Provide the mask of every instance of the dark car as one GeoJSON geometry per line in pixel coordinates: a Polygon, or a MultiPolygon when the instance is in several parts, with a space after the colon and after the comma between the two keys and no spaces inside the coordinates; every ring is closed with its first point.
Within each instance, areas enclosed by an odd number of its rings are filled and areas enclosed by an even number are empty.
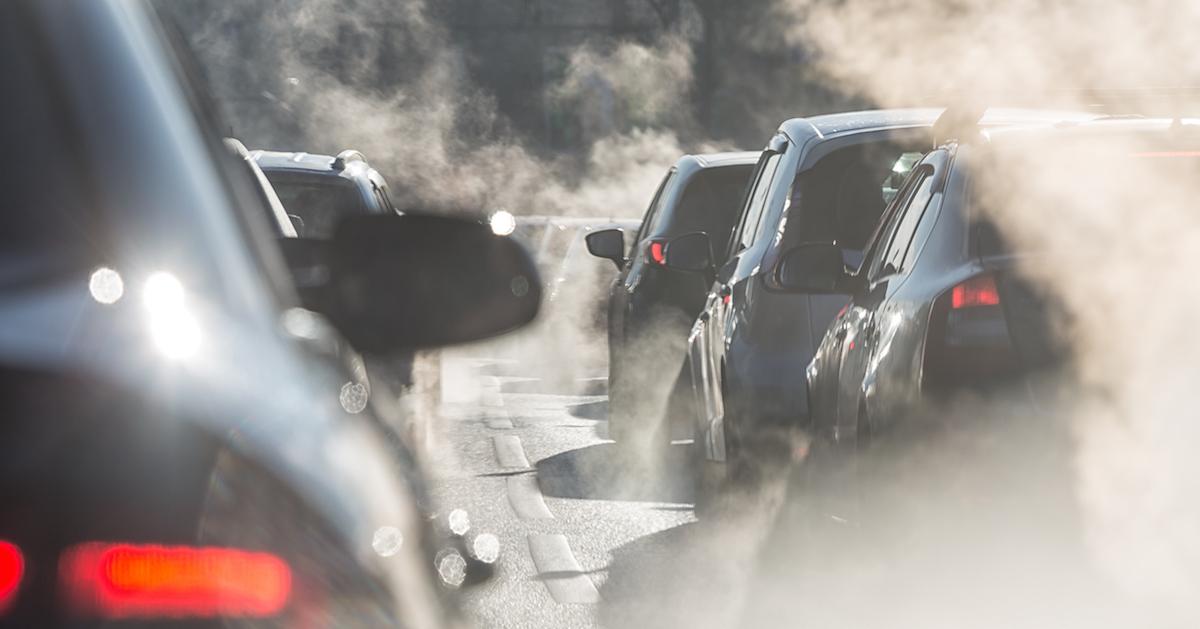
{"type": "Polygon", "coordinates": [[[388,186],[382,175],[370,165],[359,151],[348,149],[335,156],[298,152],[269,151],[260,149],[251,151],[251,155],[271,183],[283,205],[293,217],[297,231],[302,236],[313,238],[327,238],[332,236],[334,229],[341,217],[358,214],[392,214],[397,212],[388,195],[388,186]]]}
{"type": "MultiPolygon", "coordinates": [[[[943,134],[944,142],[921,160],[872,240],[863,266],[852,274],[821,261],[840,255],[832,243],[806,243],[784,254],[781,281],[788,289],[849,295],[849,302],[829,327],[806,375],[812,410],[810,430],[816,441],[807,477],[824,489],[813,510],[848,522],[858,518],[856,476],[827,473],[832,469],[855,469],[844,465],[900,430],[916,430],[917,419],[943,417],[965,432],[972,418],[938,408],[956,400],[987,400],[1000,394],[1007,417],[1032,417],[1040,423],[1042,441],[1055,431],[1040,409],[1047,408],[1046,384],[1067,376],[1059,370],[1073,358],[1067,331],[1068,314],[1056,293],[1030,277],[1030,270],[1045,270],[1050,253],[1061,264],[1072,256],[1070,241],[1089,237],[1086,233],[1061,233],[1052,215],[1066,203],[1082,204],[1081,214],[1102,216],[1105,204],[1136,202],[1144,209],[1170,209],[1193,215],[1200,170],[1200,134],[1169,120],[1129,119],[980,132],[976,129],[943,134]],[[1016,240],[998,226],[997,216],[1036,207],[1043,237],[1016,240]],[[1099,203],[1088,195],[1103,190],[1099,203]],[[1036,163],[1038,176],[1025,169],[1036,163]]],[[[1085,268],[1055,267],[1057,275],[1090,272],[1085,268]]],[[[1161,247],[1172,247],[1164,232],[1161,247]]]]}
{"type": "MultiPolygon", "coordinates": [[[[803,375],[828,324],[845,304],[844,295],[782,290],[776,271],[783,252],[805,242],[834,242],[839,246],[845,267],[858,269],[868,240],[910,169],[931,144],[931,127],[941,110],[922,109],[853,112],[785,121],[761,155],[738,224],[727,246],[699,234],[684,235],[666,243],[667,266],[708,273],[714,280],[705,305],[690,333],[688,355],[695,402],[696,444],[702,461],[737,463],[731,467],[700,464],[700,503],[724,484],[755,485],[765,465],[792,456],[791,430],[809,414],[803,375]],[[724,248],[723,263],[717,267],[712,252],[724,248]]],[[[1002,109],[988,114],[986,125],[1009,124],[1025,120],[1056,120],[1083,115],[1002,109]]]]}
{"type": "Polygon", "coordinates": [[[627,250],[624,232],[617,229],[595,231],[586,238],[591,254],[612,260],[620,270],[610,292],[608,307],[610,438],[623,443],[636,433],[660,440],[670,435],[670,425],[662,422],[673,389],[684,363],[686,335],[703,306],[708,283],[699,275],[672,270],[665,265],[664,247],[671,238],[693,232],[705,232],[713,242],[726,242],[734,226],[750,175],[759,156],[754,152],[683,156],[666,174],[627,250]]]}
{"type": "MultiPolygon", "coordinates": [[[[269,181],[300,236],[313,239],[326,239],[332,236],[335,227],[342,217],[361,215],[386,215],[400,213],[390,199],[386,180],[359,151],[347,149],[334,156],[302,152],[267,151],[251,150],[250,155],[269,181]]],[[[440,358],[437,352],[408,353],[402,352],[392,355],[367,357],[371,376],[379,386],[400,395],[400,402],[410,408],[410,420],[403,429],[409,439],[421,450],[427,446],[432,430],[430,425],[440,399],[440,358]]]]}
{"type": "Polygon", "coordinates": [[[268,211],[268,221],[274,228],[277,237],[294,238],[299,236],[295,228],[295,222],[299,222],[297,217],[290,216],[278,195],[264,173],[243,143],[235,138],[226,138],[225,143],[229,148],[247,167],[256,185],[256,189],[259,193],[259,205],[268,211]]]}
{"type": "Polygon", "coordinates": [[[412,346],[479,338],[529,320],[536,314],[537,289],[517,298],[509,288],[518,276],[536,288],[536,270],[519,246],[478,223],[412,216],[370,216],[344,220],[327,246],[327,298],[300,304],[252,180],[213,131],[220,127],[176,35],[141,4],[122,0],[40,0],[0,3],[0,85],[4,86],[0,132],[18,151],[4,160],[0,222],[0,495],[0,624],[19,627],[162,626],[443,626],[451,622],[433,565],[435,541],[418,503],[424,488],[418,471],[387,425],[388,405],[370,396],[329,350],[344,335],[357,347],[412,346]],[[393,269],[434,259],[443,252],[451,257],[429,265],[437,285],[462,286],[462,292],[428,294],[393,269]],[[489,309],[486,323],[465,314],[489,309]]]}
{"type": "MultiPolygon", "coordinates": [[[[785,121],[761,155],[730,238],[714,239],[698,234],[681,235],[665,244],[665,263],[681,270],[704,271],[713,283],[687,340],[689,378],[694,395],[695,444],[701,461],[753,460],[763,453],[742,457],[745,450],[786,445],[771,428],[789,425],[807,412],[801,377],[824,328],[845,301],[838,296],[796,294],[780,291],[772,272],[782,250],[806,241],[834,241],[843,244],[847,264],[854,265],[885,206],[909,167],[930,144],[929,130],[938,112],[927,109],[859,112],[785,121]]],[[[700,464],[699,502],[703,505],[724,476],[725,468],[700,464]]]]}

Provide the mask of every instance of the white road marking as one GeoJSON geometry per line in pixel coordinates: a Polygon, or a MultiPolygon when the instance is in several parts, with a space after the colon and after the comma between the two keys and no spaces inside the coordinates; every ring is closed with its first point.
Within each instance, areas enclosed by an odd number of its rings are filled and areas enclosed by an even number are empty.
{"type": "Polygon", "coordinates": [[[501,467],[513,469],[527,469],[531,467],[528,459],[525,454],[519,437],[515,435],[498,435],[493,437],[493,442],[496,459],[501,467]]]}
{"type": "Polygon", "coordinates": [[[573,553],[565,536],[557,534],[531,534],[528,539],[531,556],[538,571],[538,575],[556,601],[561,604],[594,604],[599,602],[600,594],[591,579],[583,573],[582,568],[573,553]]]}
{"type": "Polygon", "coordinates": [[[537,482],[536,476],[532,474],[522,474],[507,477],[507,494],[511,505],[520,519],[552,519],[553,517],[546,504],[537,482]]]}
{"type": "Polygon", "coordinates": [[[490,429],[499,430],[511,430],[515,427],[512,421],[506,416],[502,417],[498,417],[486,418],[484,421],[485,425],[490,429]]]}

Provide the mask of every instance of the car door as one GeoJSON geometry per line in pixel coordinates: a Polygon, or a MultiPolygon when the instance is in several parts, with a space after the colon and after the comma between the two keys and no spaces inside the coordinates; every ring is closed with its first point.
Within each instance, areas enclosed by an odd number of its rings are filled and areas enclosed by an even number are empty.
{"type": "Polygon", "coordinates": [[[698,399],[697,408],[701,411],[699,432],[706,438],[708,455],[715,460],[725,460],[725,444],[724,421],[726,402],[724,395],[725,362],[728,340],[738,322],[737,309],[745,306],[745,281],[754,274],[756,263],[750,256],[757,251],[752,247],[759,239],[763,219],[775,180],[779,175],[787,143],[786,135],[778,134],[761,157],[740,219],[723,257],[725,261],[719,269],[691,335],[690,347],[694,385],[698,399]]]}
{"type": "Polygon", "coordinates": [[[841,365],[838,376],[836,423],[831,434],[835,441],[852,445],[872,425],[859,423],[869,418],[873,423],[877,418],[868,399],[874,392],[875,378],[879,364],[889,359],[889,352],[897,338],[903,335],[905,326],[911,326],[912,319],[896,296],[908,277],[916,258],[914,244],[923,228],[926,233],[934,215],[927,210],[936,206],[937,188],[946,168],[947,153],[939,150],[931,153],[916,167],[906,188],[871,252],[871,258],[864,263],[865,280],[831,333],[840,345],[841,365]]]}
{"type": "MultiPolygon", "coordinates": [[[[812,428],[818,437],[830,440],[836,440],[837,418],[841,371],[846,358],[848,332],[855,322],[855,318],[863,315],[861,308],[856,308],[855,299],[853,295],[849,302],[844,300],[825,333],[809,367],[807,375],[812,428]]],[[[858,274],[865,277],[886,244],[885,239],[895,228],[894,218],[899,208],[903,208],[917,181],[918,177],[906,177],[897,188],[874,231],[868,240],[858,274]]]]}
{"type": "Polygon", "coordinates": [[[614,350],[619,353],[628,339],[627,315],[630,308],[632,294],[638,286],[645,262],[643,253],[646,245],[643,241],[652,233],[652,229],[671,186],[677,174],[676,168],[672,168],[663,179],[648,207],[638,230],[630,242],[625,264],[613,282],[610,290],[609,315],[610,353],[614,350]]]}

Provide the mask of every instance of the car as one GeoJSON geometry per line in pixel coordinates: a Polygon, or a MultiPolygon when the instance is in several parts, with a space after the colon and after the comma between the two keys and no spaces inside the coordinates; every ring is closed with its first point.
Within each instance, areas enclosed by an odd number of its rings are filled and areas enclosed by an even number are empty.
{"type": "MultiPolygon", "coordinates": [[[[371,165],[360,151],[347,149],[334,156],[311,153],[257,149],[249,152],[253,162],[264,173],[301,237],[312,239],[328,239],[340,218],[349,215],[388,215],[401,213],[391,202],[388,185],[382,174],[371,165]]],[[[401,403],[409,407],[408,420],[403,430],[407,438],[421,451],[428,449],[434,431],[432,425],[440,403],[440,354],[432,350],[418,353],[400,352],[389,356],[367,355],[368,370],[380,389],[386,389],[397,396],[401,403]]]]}
{"type": "Polygon", "coordinates": [[[737,220],[741,201],[759,155],[753,151],[682,156],[666,173],[628,247],[623,229],[596,230],[587,236],[587,245],[592,255],[612,261],[620,271],[609,293],[607,326],[609,353],[609,437],[620,443],[630,442],[651,444],[665,442],[673,434],[666,413],[673,394],[676,400],[690,401],[691,391],[675,385],[686,382],[680,373],[685,367],[685,338],[703,305],[708,286],[699,275],[672,270],[665,265],[664,245],[674,237],[693,232],[704,232],[712,242],[726,242],[737,220]]]}
{"type": "Polygon", "coordinates": [[[235,138],[225,138],[226,145],[245,165],[250,172],[259,193],[260,206],[268,211],[268,222],[274,227],[276,236],[284,238],[297,238],[299,235],[295,228],[296,222],[301,222],[300,218],[288,214],[286,209],[270,182],[249,151],[241,141],[235,138]]]}
{"type": "Polygon", "coordinates": [[[715,504],[714,498],[733,485],[753,485],[767,459],[787,454],[787,443],[779,432],[807,413],[801,377],[823,329],[845,300],[835,296],[811,296],[779,291],[772,272],[781,250],[801,241],[832,240],[842,243],[851,266],[904,174],[903,168],[928,148],[936,110],[888,110],[847,113],[784,121],[760,155],[729,239],[714,239],[700,232],[680,235],[665,242],[664,257],[667,267],[699,275],[710,286],[699,314],[686,337],[689,384],[695,398],[692,407],[697,465],[697,509],[703,513],[715,504]]]}
{"type": "Polygon", "coordinates": [[[24,0],[0,4],[0,83],[5,89],[0,129],[21,150],[5,160],[0,218],[0,392],[0,625],[21,627],[138,626],[453,626],[459,621],[434,564],[441,543],[419,505],[424,484],[420,472],[388,426],[389,405],[366,391],[328,349],[342,338],[361,348],[416,347],[475,339],[516,327],[536,316],[539,284],[533,263],[516,242],[496,236],[485,222],[422,216],[368,216],[343,219],[322,254],[328,279],[323,298],[301,303],[251,173],[228,151],[215,130],[221,128],[178,33],[144,4],[122,0],[24,0]],[[426,277],[461,291],[424,290],[395,268],[427,263],[426,277]],[[510,288],[518,277],[534,287],[518,297],[510,288]],[[492,315],[483,322],[471,314],[482,308],[492,315]]]}
{"type": "Polygon", "coordinates": [[[388,214],[399,213],[392,203],[388,193],[388,186],[382,175],[368,163],[364,155],[357,150],[347,149],[334,156],[301,152],[291,152],[256,149],[249,153],[272,185],[283,205],[293,215],[299,235],[311,238],[330,238],[340,218],[349,214],[388,214]]]}
{"type": "MultiPolygon", "coordinates": [[[[681,235],[667,242],[664,251],[667,267],[704,274],[713,282],[705,304],[687,338],[698,466],[698,503],[706,510],[725,489],[753,488],[804,447],[793,431],[809,414],[804,374],[825,330],[846,301],[844,295],[780,290],[777,271],[782,252],[804,242],[836,242],[848,268],[857,268],[880,217],[917,159],[930,149],[932,125],[943,111],[939,109],[899,109],[841,113],[784,121],[761,155],[737,225],[727,245],[699,233],[681,235]]],[[[1005,109],[990,111],[982,124],[991,126],[1041,120],[1076,120],[1090,117],[1087,113],[1005,109]]]]}
{"type": "Polygon", "coordinates": [[[1061,286],[1036,280],[1051,250],[998,227],[998,217],[1032,203],[1044,234],[1057,225],[1047,199],[1076,199],[1090,213],[1104,211],[1085,191],[1103,190],[1106,199],[1134,199],[1191,209],[1197,194],[1195,174],[1200,165],[1196,134],[1171,119],[1099,118],[1078,123],[981,130],[974,126],[940,130],[940,144],[919,162],[871,241],[863,266],[853,274],[826,264],[839,253],[831,243],[806,243],[784,253],[780,274],[786,289],[847,295],[850,301],[830,325],[805,375],[813,412],[806,430],[815,440],[812,460],[804,463],[813,491],[804,494],[813,513],[842,522],[862,521],[860,481],[850,465],[872,452],[872,445],[895,439],[900,432],[920,433],[921,419],[943,416],[966,432],[971,418],[948,409],[954,401],[1002,400],[1005,418],[1029,417],[1042,420],[1044,438],[1049,439],[1050,383],[1062,382],[1073,356],[1061,286]],[[1020,171],[1031,164],[1053,176],[1034,178],[1020,171]]]}

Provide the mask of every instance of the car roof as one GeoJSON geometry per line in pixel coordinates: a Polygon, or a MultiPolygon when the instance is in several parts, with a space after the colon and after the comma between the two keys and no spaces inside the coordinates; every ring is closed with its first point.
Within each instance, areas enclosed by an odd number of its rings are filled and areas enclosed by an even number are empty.
{"type": "Polygon", "coordinates": [[[754,151],[739,151],[735,152],[726,152],[685,155],[682,159],[688,159],[692,160],[701,168],[707,168],[756,164],[760,156],[760,152],[754,151]]]}
{"type": "Polygon", "coordinates": [[[269,151],[260,149],[249,152],[251,156],[264,170],[291,170],[313,172],[335,173],[332,167],[335,157],[328,155],[300,152],[269,151]]]}
{"type": "Polygon", "coordinates": [[[1170,139],[1174,133],[1189,134],[1200,139],[1200,119],[1143,118],[1139,117],[1100,117],[1095,119],[1075,122],[1062,122],[1055,124],[1030,124],[988,129],[982,131],[983,138],[990,142],[1017,142],[1056,139],[1080,138],[1127,137],[1138,136],[1151,138],[1160,137],[1165,140],[1170,139]]]}
{"type": "MultiPolygon", "coordinates": [[[[931,127],[946,108],[899,108],[870,110],[818,115],[805,118],[794,118],[784,122],[779,130],[798,143],[803,138],[813,137],[827,139],[851,133],[931,127]]],[[[1098,114],[1078,111],[1064,110],[992,107],[988,109],[980,122],[981,126],[1046,123],[1066,121],[1082,121],[1097,118],[1098,114]]]]}
{"type": "Polygon", "coordinates": [[[251,151],[250,155],[263,171],[270,173],[286,173],[336,177],[353,181],[362,177],[370,177],[373,172],[377,178],[383,179],[357,151],[348,150],[336,156],[315,153],[276,151],[257,149],[251,151]]]}

